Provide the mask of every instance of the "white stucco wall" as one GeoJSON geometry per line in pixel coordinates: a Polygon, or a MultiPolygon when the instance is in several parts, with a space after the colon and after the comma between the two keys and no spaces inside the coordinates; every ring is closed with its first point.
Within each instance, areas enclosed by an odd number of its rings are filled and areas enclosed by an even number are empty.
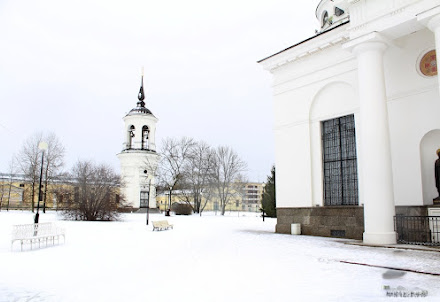
{"type": "Polygon", "coordinates": [[[277,207],[290,207],[293,203],[297,207],[310,206],[311,202],[311,185],[310,181],[311,177],[310,166],[310,149],[307,143],[309,139],[309,126],[307,123],[297,124],[297,125],[275,130],[275,144],[278,146],[285,146],[285,148],[277,148],[275,153],[276,159],[277,178],[276,182],[277,198],[277,207]],[[302,143],[295,144],[292,139],[302,143]],[[286,144],[285,142],[291,142],[286,144]]]}
{"type": "Polygon", "coordinates": [[[157,153],[151,153],[134,151],[132,152],[124,152],[117,154],[121,164],[122,191],[124,195],[126,202],[134,208],[139,208],[140,204],[140,191],[150,191],[150,208],[155,208],[156,206],[155,181],[154,172],[156,170],[159,157],[157,153]],[[149,173],[143,173],[145,169],[149,173]]]}
{"type": "MultiPolygon", "coordinates": [[[[415,205],[432,204],[432,198],[437,194],[433,179],[433,167],[436,149],[440,148],[440,139],[436,145],[436,140],[440,138],[440,120],[437,115],[440,110],[440,101],[437,76],[429,78],[420,74],[419,65],[421,56],[428,51],[435,48],[434,34],[417,21],[417,14],[435,5],[434,1],[398,0],[386,1],[372,0],[348,1],[351,19],[349,23],[269,58],[261,63],[273,73],[277,183],[277,207],[308,207],[323,204],[321,121],[350,114],[355,114],[356,133],[360,133],[362,126],[360,122],[357,80],[357,62],[351,53],[341,46],[348,40],[365,34],[372,31],[382,31],[389,39],[389,44],[383,58],[384,62],[388,116],[392,160],[393,182],[395,205],[415,205]]],[[[362,167],[358,164],[359,184],[359,205],[363,203],[362,167]]],[[[362,145],[361,136],[357,134],[357,149],[358,163],[362,157],[360,145],[362,145]]]]}
{"type": "MultiPolygon", "coordinates": [[[[437,77],[424,77],[419,70],[420,57],[429,50],[434,49],[434,36],[429,30],[423,30],[401,38],[395,41],[398,46],[390,48],[385,56],[385,63],[390,131],[393,170],[394,192],[396,205],[420,205],[427,204],[428,200],[423,198],[423,181],[433,183],[433,161],[431,165],[431,177],[423,180],[421,163],[429,154],[420,154],[420,145],[423,138],[431,130],[440,128],[440,121],[437,116],[440,109],[440,100],[437,85],[437,77]]],[[[435,152],[440,145],[440,140],[437,147],[431,147],[430,156],[436,158],[435,152]]],[[[436,191],[435,186],[431,189],[436,191]]]]}
{"type": "Polygon", "coordinates": [[[355,71],[355,61],[351,54],[337,46],[333,46],[319,53],[307,57],[278,69],[274,75],[274,92],[275,134],[277,178],[277,207],[284,207],[308,207],[323,204],[322,163],[321,122],[333,118],[358,112],[359,105],[356,94],[357,79],[355,71]]]}

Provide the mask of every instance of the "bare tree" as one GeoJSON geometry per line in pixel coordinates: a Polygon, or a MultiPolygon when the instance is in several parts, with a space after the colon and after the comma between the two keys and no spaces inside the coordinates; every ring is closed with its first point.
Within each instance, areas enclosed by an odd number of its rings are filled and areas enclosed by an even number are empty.
{"type": "Polygon", "coordinates": [[[215,152],[215,160],[213,178],[218,193],[219,201],[220,199],[221,214],[224,215],[226,206],[230,201],[233,196],[240,193],[242,184],[239,182],[234,182],[241,177],[240,174],[245,171],[247,165],[238,155],[234,150],[226,146],[219,146],[215,152]]]}
{"type": "Polygon", "coordinates": [[[192,138],[184,137],[179,140],[172,138],[167,138],[163,140],[161,150],[160,152],[161,156],[161,160],[159,166],[159,173],[160,183],[169,187],[173,187],[177,185],[181,176],[183,172],[183,169],[191,153],[191,149],[195,146],[196,142],[192,138]]]}
{"type": "Polygon", "coordinates": [[[11,198],[11,194],[13,183],[13,175],[15,174],[16,170],[15,162],[14,158],[12,158],[9,163],[8,166],[9,179],[8,188],[8,196],[7,207],[7,211],[9,211],[10,202],[11,198]]]}
{"type": "Polygon", "coordinates": [[[203,142],[196,142],[190,149],[188,160],[185,163],[183,171],[184,179],[182,182],[183,186],[182,194],[188,204],[192,205],[194,213],[200,213],[201,209],[201,198],[203,193],[211,183],[214,163],[215,161],[215,153],[207,143],[203,142]]]}
{"type": "Polygon", "coordinates": [[[200,209],[200,216],[202,216],[202,212],[203,212],[206,206],[214,197],[216,193],[216,189],[214,185],[211,183],[210,183],[204,187],[202,192],[201,195],[200,202],[201,200],[200,209]]]}
{"type": "Polygon", "coordinates": [[[31,185],[30,196],[32,212],[34,212],[35,204],[35,196],[39,177],[40,155],[39,157],[40,151],[38,148],[39,143],[43,140],[43,134],[40,132],[33,135],[27,138],[17,156],[16,160],[22,173],[24,174],[26,179],[31,185]]]}
{"type": "Polygon", "coordinates": [[[239,197],[239,201],[240,199],[243,205],[244,204],[248,203],[246,200],[247,193],[246,186],[249,182],[248,178],[243,174],[241,172],[235,179],[232,186],[236,193],[239,197]]]}
{"type": "Polygon", "coordinates": [[[6,196],[7,188],[7,184],[6,186],[3,182],[1,183],[0,184],[0,212],[2,209],[4,197],[6,196]]]}
{"type": "Polygon", "coordinates": [[[52,182],[59,175],[60,171],[64,165],[65,148],[55,134],[51,133],[45,137],[45,140],[48,145],[48,147],[44,161],[44,171],[43,169],[44,177],[44,195],[43,212],[45,212],[46,205],[46,201],[48,190],[48,184],[52,182]]]}
{"type": "Polygon", "coordinates": [[[115,173],[111,167],[103,164],[97,165],[90,161],[78,161],[73,168],[71,175],[74,187],[73,192],[74,199],[70,206],[64,212],[65,217],[72,219],[92,221],[101,220],[115,220],[119,218],[118,205],[122,202],[123,198],[119,194],[120,177],[115,173]]]}
{"type": "Polygon", "coordinates": [[[48,143],[48,149],[44,160],[45,164],[43,168],[43,178],[45,178],[45,193],[47,193],[47,185],[59,171],[63,164],[63,160],[65,151],[55,134],[51,133],[47,135],[44,135],[40,132],[29,137],[24,143],[16,158],[19,170],[25,175],[26,179],[31,185],[30,195],[32,211],[34,211],[35,205],[35,195],[37,194],[39,177],[40,177],[41,159],[41,152],[44,152],[38,148],[39,144],[44,141],[44,142],[48,143]]]}
{"type": "Polygon", "coordinates": [[[184,137],[179,140],[172,138],[167,138],[162,141],[160,153],[161,157],[157,171],[158,185],[158,189],[161,191],[168,191],[170,195],[178,186],[182,187],[184,170],[185,165],[188,161],[192,149],[196,143],[192,138],[184,137]]]}

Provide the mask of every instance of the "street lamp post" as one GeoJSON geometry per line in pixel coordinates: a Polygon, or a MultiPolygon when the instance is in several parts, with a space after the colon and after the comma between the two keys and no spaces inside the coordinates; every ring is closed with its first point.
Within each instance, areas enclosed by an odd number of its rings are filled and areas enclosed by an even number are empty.
{"type": "Polygon", "coordinates": [[[172,188],[174,187],[170,186],[169,187],[169,207],[167,211],[166,206],[166,202],[165,205],[165,216],[170,216],[171,205],[172,195],[172,188]]]}
{"type": "MultiPolygon", "coordinates": [[[[151,179],[149,179],[148,187],[148,191],[147,206],[146,205],[147,212],[146,221],[146,225],[149,225],[149,206],[150,202],[151,186],[151,179]]],[[[148,172],[149,171],[145,170],[143,171],[146,178],[147,180],[148,178],[148,172]]]]}
{"type": "Polygon", "coordinates": [[[199,207],[200,216],[202,216],[202,212],[203,196],[203,192],[200,192],[200,199],[198,207],[199,207]]]}
{"type": "Polygon", "coordinates": [[[42,184],[42,180],[44,161],[44,154],[48,147],[48,144],[45,142],[40,142],[38,146],[39,149],[42,150],[41,167],[40,171],[39,188],[38,199],[37,208],[37,212],[35,216],[34,221],[35,224],[39,223],[39,208],[40,202],[42,199],[42,192],[41,188],[42,184]]]}
{"type": "Polygon", "coordinates": [[[149,222],[149,212],[150,206],[149,208],[150,202],[151,186],[151,179],[149,179],[149,188],[148,193],[147,208],[147,218],[146,223],[148,226],[149,222]]]}

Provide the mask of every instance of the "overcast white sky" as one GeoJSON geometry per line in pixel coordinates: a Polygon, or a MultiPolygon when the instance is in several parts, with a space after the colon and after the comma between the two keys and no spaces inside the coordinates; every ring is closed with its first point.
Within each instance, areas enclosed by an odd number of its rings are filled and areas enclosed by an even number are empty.
{"type": "Polygon", "coordinates": [[[271,74],[260,66],[257,61],[314,35],[317,25],[314,13],[319,0],[186,0],[74,0],[0,0],[0,172],[7,172],[8,162],[20,148],[26,138],[39,131],[55,133],[66,147],[66,170],[79,159],[89,159],[110,164],[119,172],[119,164],[116,155],[123,148],[123,116],[136,105],[142,65],[145,70],[146,105],[158,119],[156,139],[159,149],[162,138],[187,136],[206,141],[212,146],[227,145],[236,150],[249,166],[248,176],[251,181],[265,181],[274,159],[271,74]]]}

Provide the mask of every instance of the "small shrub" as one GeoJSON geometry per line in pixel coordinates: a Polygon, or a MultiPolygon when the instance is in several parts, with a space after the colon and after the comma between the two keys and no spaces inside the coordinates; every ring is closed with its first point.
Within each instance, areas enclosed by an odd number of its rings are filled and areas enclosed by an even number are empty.
{"type": "Polygon", "coordinates": [[[191,215],[192,213],[192,208],[189,204],[185,203],[173,203],[172,206],[172,211],[177,215],[191,215]]]}

